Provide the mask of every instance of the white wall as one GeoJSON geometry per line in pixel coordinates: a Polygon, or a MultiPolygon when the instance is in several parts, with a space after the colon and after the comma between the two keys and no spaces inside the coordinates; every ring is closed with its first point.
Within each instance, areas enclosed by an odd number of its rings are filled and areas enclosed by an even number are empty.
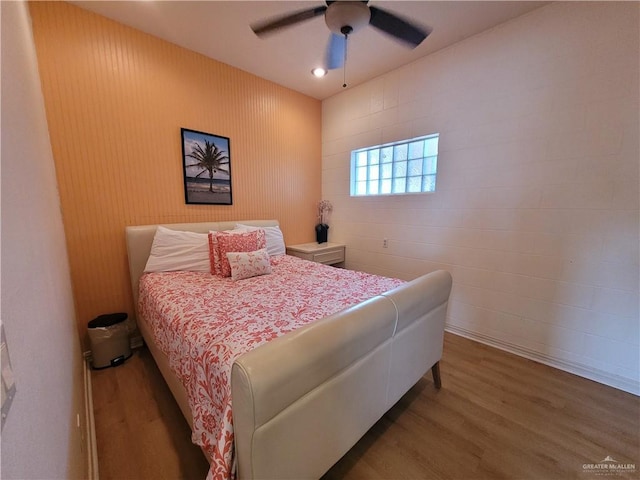
{"type": "Polygon", "coordinates": [[[1,8],[1,256],[1,316],[6,335],[17,387],[17,392],[1,435],[2,461],[2,479],[87,478],[87,463],[80,429],[76,427],[76,413],[84,424],[84,400],[82,358],[75,320],[70,277],[52,155],[49,140],[27,5],[21,2],[1,2],[1,8]]]}
{"type": "Polygon", "coordinates": [[[639,4],[635,2],[560,2],[549,5],[323,101],[323,197],[334,203],[329,240],[347,242],[347,267],[409,279],[441,267],[450,271],[454,279],[447,329],[639,394],[639,120],[639,4]],[[435,132],[441,133],[437,192],[431,194],[374,198],[349,198],[350,150],[435,132]],[[389,238],[389,248],[382,248],[382,238],[389,238]]]}

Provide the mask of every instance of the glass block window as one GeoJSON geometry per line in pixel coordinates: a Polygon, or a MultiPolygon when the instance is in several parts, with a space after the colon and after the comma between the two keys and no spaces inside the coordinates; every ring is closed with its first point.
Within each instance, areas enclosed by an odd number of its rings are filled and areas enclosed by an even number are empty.
{"type": "Polygon", "coordinates": [[[439,134],[433,134],[407,140],[354,150],[351,154],[351,196],[385,195],[430,192],[435,191],[436,183],[438,144],[439,134]]]}

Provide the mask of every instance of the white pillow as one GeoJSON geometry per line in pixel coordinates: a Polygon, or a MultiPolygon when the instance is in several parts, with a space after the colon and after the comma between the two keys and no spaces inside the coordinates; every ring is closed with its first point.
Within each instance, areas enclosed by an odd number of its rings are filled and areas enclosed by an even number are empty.
{"type": "Polygon", "coordinates": [[[243,230],[248,231],[261,229],[265,230],[267,250],[270,256],[284,255],[286,252],[285,244],[282,232],[278,226],[271,226],[259,227],[242,224],[236,224],[234,231],[235,230],[243,230]]]}
{"type": "Polygon", "coordinates": [[[261,275],[270,274],[272,270],[269,259],[269,255],[266,249],[260,249],[252,252],[230,252],[226,254],[228,260],[231,268],[231,276],[234,281],[261,275]]]}
{"type": "Polygon", "coordinates": [[[154,238],[150,255],[144,270],[146,272],[183,271],[201,271],[210,272],[210,268],[208,234],[173,230],[158,225],[154,238]]]}

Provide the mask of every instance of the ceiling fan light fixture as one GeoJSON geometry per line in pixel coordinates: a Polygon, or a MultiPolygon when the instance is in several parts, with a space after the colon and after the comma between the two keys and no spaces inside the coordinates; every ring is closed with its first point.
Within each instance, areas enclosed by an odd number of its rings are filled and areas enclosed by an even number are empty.
{"type": "Polygon", "coordinates": [[[312,69],[311,73],[316,77],[320,78],[325,76],[327,74],[327,70],[321,67],[317,67],[313,69],[312,69]]]}
{"type": "Polygon", "coordinates": [[[334,33],[340,35],[344,35],[343,28],[348,27],[352,28],[349,33],[353,33],[369,24],[371,16],[370,10],[366,3],[359,1],[335,1],[328,6],[325,15],[325,21],[329,29],[334,33]]]}

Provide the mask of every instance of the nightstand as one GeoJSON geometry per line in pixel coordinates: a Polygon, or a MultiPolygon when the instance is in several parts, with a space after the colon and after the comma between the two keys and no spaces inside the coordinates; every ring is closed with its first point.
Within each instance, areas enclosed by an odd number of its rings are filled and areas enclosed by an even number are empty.
{"type": "Polygon", "coordinates": [[[319,244],[315,242],[310,243],[288,246],[286,248],[286,254],[323,264],[330,265],[342,264],[345,260],[345,246],[346,245],[328,242],[319,244]]]}

